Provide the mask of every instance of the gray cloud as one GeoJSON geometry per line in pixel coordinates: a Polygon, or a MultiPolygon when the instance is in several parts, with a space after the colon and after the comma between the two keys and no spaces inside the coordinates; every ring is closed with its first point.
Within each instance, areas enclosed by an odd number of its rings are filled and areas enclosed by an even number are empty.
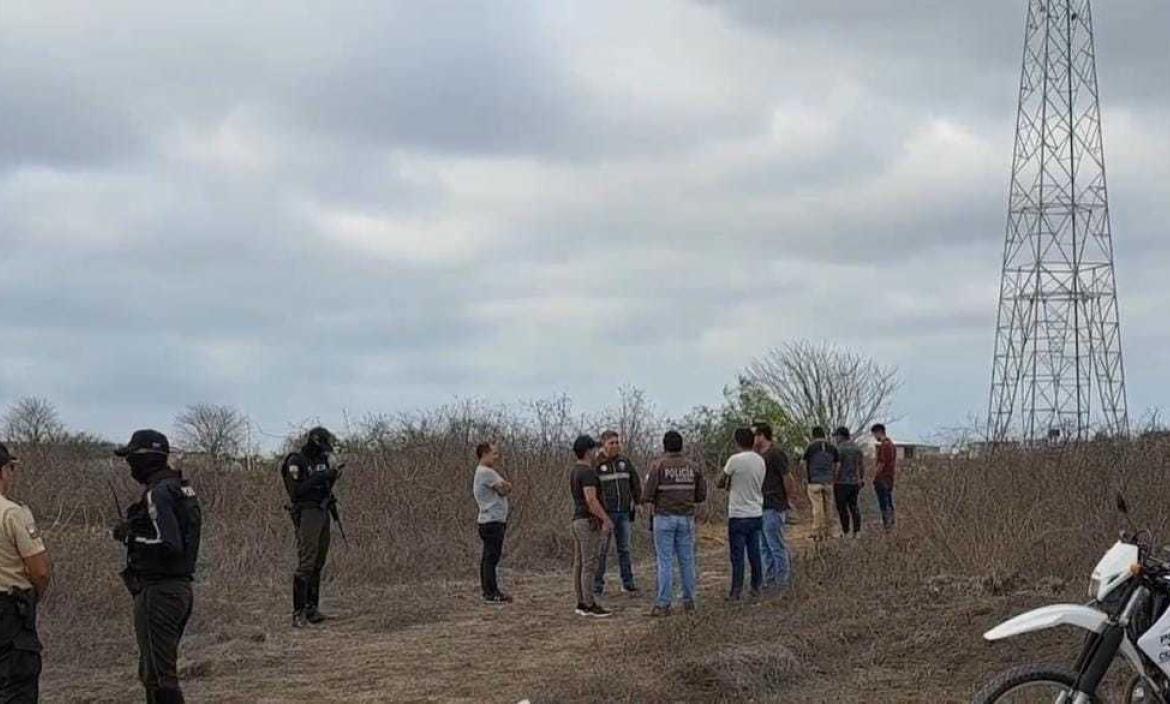
{"type": "MultiPolygon", "coordinates": [[[[96,9],[85,3],[20,3],[0,16],[0,241],[7,271],[1,279],[0,403],[31,392],[55,398],[72,423],[116,435],[139,424],[163,425],[183,404],[211,400],[239,405],[270,431],[304,420],[431,405],[464,395],[506,401],[569,392],[585,407],[607,403],[618,384],[642,385],[670,413],[719,400],[721,388],[754,353],[797,336],[836,340],[902,366],[907,383],[898,404],[903,434],[922,434],[963,419],[985,403],[1024,11],[1021,3],[784,2],[414,3],[333,2],[298,9],[270,1],[239,9],[161,6],[127,0],[96,9]]],[[[1100,64],[1133,407],[1156,405],[1166,386],[1162,325],[1165,198],[1159,187],[1170,174],[1166,64],[1158,31],[1170,10],[1150,0],[1098,6],[1100,64]]]]}

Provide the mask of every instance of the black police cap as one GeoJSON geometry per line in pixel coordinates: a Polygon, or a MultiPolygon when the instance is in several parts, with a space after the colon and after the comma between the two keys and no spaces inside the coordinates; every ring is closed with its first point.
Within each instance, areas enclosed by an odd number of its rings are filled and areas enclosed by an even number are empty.
{"type": "Polygon", "coordinates": [[[125,457],[132,454],[152,453],[168,455],[170,451],[169,441],[165,435],[155,430],[143,429],[134,432],[126,445],[120,446],[115,449],[115,455],[125,457]]]}

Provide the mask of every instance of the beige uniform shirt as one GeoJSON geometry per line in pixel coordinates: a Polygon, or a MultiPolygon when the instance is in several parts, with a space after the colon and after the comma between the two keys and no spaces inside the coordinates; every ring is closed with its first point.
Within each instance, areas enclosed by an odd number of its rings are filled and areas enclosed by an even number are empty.
{"type": "Polygon", "coordinates": [[[0,495],[0,592],[9,592],[15,589],[27,590],[32,588],[22,559],[42,553],[46,549],[38,531],[31,510],[0,495]]]}

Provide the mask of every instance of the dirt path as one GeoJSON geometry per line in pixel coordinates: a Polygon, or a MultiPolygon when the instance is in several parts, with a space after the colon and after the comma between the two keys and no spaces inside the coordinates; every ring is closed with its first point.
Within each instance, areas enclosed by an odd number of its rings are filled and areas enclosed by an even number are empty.
{"type": "MultiPolygon", "coordinates": [[[[611,595],[604,603],[615,612],[609,619],[588,619],[574,615],[572,586],[565,572],[544,574],[505,572],[506,586],[516,598],[515,604],[499,607],[486,606],[477,599],[477,581],[438,582],[340,596],[330,603],[336,619],[323,626],[293,632],[282,615],[257,611],[255,621],[228,632],[196,635],[184,643],[184,690],[191,702],[266,704],[301,702],[517,702],[533,695],[541,682],[574,668],[583,639],[601,648],[631,641],[657,623],[645,616],[652,605],[653,563],[645,561],[636,568],[645,591],[640,596],[611,595]]],[[[125,672],[84,670],[58,666],[45,673],[45,700],[98,704],[139,701],[138,683],[125,672]]],[[[729,583],[726,553],[718,529],[702,535],[699,559],[700,605],[721,599],[729,583]]],[[[793,534],[798,549],[806,542],[802,525],[793,534]]]]}

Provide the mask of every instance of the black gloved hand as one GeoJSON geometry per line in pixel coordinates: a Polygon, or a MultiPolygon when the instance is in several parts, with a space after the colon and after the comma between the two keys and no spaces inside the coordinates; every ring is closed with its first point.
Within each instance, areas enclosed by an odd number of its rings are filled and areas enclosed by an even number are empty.
{"type": "Polygon", "coordinates": [[[117,542],[125,544],[129,537],[129,524],[124,519],[116,522],[111,526],[110,533],[112,538],[117,542]]]}

